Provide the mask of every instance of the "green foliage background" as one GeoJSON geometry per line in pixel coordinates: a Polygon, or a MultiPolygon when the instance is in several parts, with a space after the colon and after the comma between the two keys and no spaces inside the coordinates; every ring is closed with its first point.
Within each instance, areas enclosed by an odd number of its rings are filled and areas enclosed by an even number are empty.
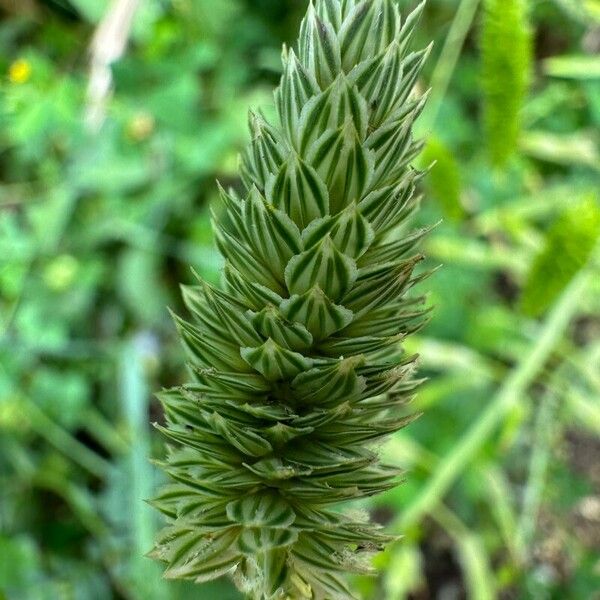
{"type": "MultiPolygon", "coordinates": [[[[143,556],[151,547],[158,518],[141,500],[154,494],[160,475],[146,458],[160,455],[162,443],[150,425],[162,418],[151,391],[185,380],[184,357],[165,306],[182,312],[178,282],[192,282],[190,264],[208,280],[218,281],[220,265],[210,232],[209,206],[216,193],[215,179],[236,185],[236,155],[247,139],[246,117],[249,106],[270,110],[271,91],[278,78],[280,44],[294,39],[305,0],[146,0],[137,14],[128,49],[113,67],[114,88],[103,127],[94,133],[84,123],[90,39],[109,2],[92,0],[1,0],[0,5],[0,469],[0,598],[13,600],[238,598],[227,581],[198,589],[160,581],[160,569],[143,556]]],[[[598,242],[600,223],[600,3],[596,0],[517,1],[429,0],[418,42],[437,42],[421,87],[432,87],[432,98],[419,128],[431,138],[420,164],[436,163],[424,190],[426,198],[418,226],[441,221],[424,246],[431,265],[445,265],[427,284],[434,309],[431,325],[411,343],[429,380],[414,405],[425,416],[392,440],[384,452],[408,471],[406,484],[364,508],[405,538],[380,558],[381,577],[356,582],[366,598],[571,598],[591,599],[598,589],[600,537],[600,288],[598,242]],[[503,8],[510,5],[510,27],[503,26],[503,8]]]]}

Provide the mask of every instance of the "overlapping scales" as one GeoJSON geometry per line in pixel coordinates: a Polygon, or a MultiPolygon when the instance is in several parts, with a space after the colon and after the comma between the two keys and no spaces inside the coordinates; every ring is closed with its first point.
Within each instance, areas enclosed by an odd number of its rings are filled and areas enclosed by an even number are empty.
{"type": "Polygon", "coordinates": [[[426,99],[414,95],[414,87],[429,50],[411,52],[408,47],[423,4],[403,20],[393,0],[316,0],[303,20],[297,50],[283,50],[284,73],[275,97],[280,123],[270,124],[260,115],[250,114],[251,142],[241,161],[243,197],[221,189],[221,204],[213,216],[217,244],[226,261],[222,290],[203,283],[183,289],[192,322],[175,318],[195,379],[189,384],[160,394],[168,424],[162,430],[172,444],[162,465],[173,480],[153,502],[172,522],[158,540],[152,556],[167,563],[166,577],[205,581],[228,573],[242,591],[255,600],[285,599],[344,600],[354,597],[344,581],[344,572],[369,572],[368,558],[391,539],[370,522],[333,510],[337,503],[378,494],[398,484],[399,470],[380,462],[375,446],[412,420],[405,408],[419,382],[413,378],[415,357],[404,355],[401,341],[424,325],[427,315],[421,300],[406,295],[427,273],[414,274],[423,257],[415,250],[426,230],[406,233],[403,227],[420,203],[415,191],[422,174],[410,166],[422,145],[411,133],[426,99]]]}

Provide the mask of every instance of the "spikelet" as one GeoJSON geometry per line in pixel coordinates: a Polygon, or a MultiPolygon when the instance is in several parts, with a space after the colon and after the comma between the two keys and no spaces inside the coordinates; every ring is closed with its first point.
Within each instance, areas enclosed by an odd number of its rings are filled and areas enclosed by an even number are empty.
{"type": "Polygon", "coordinates": [[[489,153],[492,163],[498,167],[504,167],[517,149],[521,126],[521,112],[529,89],[532,73],[532,35],[528,19],[527,0],[485,0],[483,26],[481,40],[482,62],[482,85],[484,93],[484,122],[489,153]]]}
{"type": "Polygon", "coordinates": [[[413,88],[429,50],[410,51],[411,38],[423,5],[403,20],[393,0],[316,0],[303,21],[297,50],[283,50],[284,74],[274,97],[281,122],[273,126],[260,115],[250,115],[252,140],[240,163],[245,196],[221,190],[222,210],[216,212],[214,227],[219,248],[226,261],[221,290],[204,282],[184,289],[184,297],[194,321],[175,320],[188,354],[194,382],[160,394],[168,422],[162,433],[171,441],[163,467],[173,480],[152,503],[170,520],[150,556],[167,563],[165,577],[203,582],[228,574],[244,594],[255,600],[287,599],[344,600],[355,597],[345,581],[345,572],[370,573],[370,557],[393,538],[361,516],[337,511],[335,505],[384,492],[398,484],[399,469],[380,462],[376,449],[384,439],[411,422],[405,406],[419,382],[413,378],[415,357],[404,355],[400,342],[423,325],[427,314],[421,299],[408,297],[409,290],[427,275],[413,271],[423,258],[415,249],[424,232],[406,233],[406,223],[420,202],[414,190],[423,174],[410,166],[423,145],[412,137],[413,124],[423,108],[424,98],[414,96],[413,88]]]}

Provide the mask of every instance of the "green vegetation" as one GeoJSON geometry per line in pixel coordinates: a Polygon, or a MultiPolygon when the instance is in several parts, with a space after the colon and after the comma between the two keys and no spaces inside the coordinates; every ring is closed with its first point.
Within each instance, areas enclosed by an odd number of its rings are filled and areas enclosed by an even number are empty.
{"type": "MultiPolygon", "coordinates": [[[[160,526],[160,516],[141,500],[152,497],[164,476],[146,458],[163,456],[163,437],[150,426],[165,419],[152,390],[175,387],[191,379],[167,307],[186,315],[177,284],[196,285],[190,266],[215,286],[222,266],[210,228],[210,208],[221,211],[214,180],[241,192],[236,155],[247,145],[247,108],[254,107],[276,122],[271,91],[280,78],[280,46],[292,43],[308,2],[289,0],[147,0],[137,12],[124,55],[112,67],[113,94],[95,105],[88,94],[88,50],[95,28],[110,3],[104,0],[1,0],[0,32],[0,507],[0,596],[12,600],[241,598],[226,579],[200,586],[161,580],[161,567],[146,557],[160,526]]],[[[382,459],[407,471],[403,485],[358,505],[391,533],[405,536],[376,559],[377,578],[357,576],[352,583],[366,600],[463,593],[471,598],[520,597],[590,598],[597,589],[600,428],[598,226],[600,87],[597,32],[600,22],[598,0],[495,3],[472,0],[429,0],[413,42],[413,49],[436,43],[418,84],[419,94],[432,87],[427,109],[415,126],[432,141],[415,163],[421,168],[438,163],[421,185],[425,198],[415,225],[424,228],[443,220],[422,243],[428,269],[444,265],[425,285],[433,311],[429,325],[405,343],[406,354],[420,354],[420,375],[427,378],[410,410],[425,415],[392,437],[382,451],[382,459]],[[511,29],[490,26],[493,7],[520,6],[511,29]],[[512,53],[517,41],[530,39],[533,47],[525,86],[525,64],[512,53]],[[510,120],[499,132],[489,117],[501,108],[510,120]],[[486,51],[486,30],[496,43],[486,51]]],[[[403,14],[417,3],[397,0],[403,14]]]]}

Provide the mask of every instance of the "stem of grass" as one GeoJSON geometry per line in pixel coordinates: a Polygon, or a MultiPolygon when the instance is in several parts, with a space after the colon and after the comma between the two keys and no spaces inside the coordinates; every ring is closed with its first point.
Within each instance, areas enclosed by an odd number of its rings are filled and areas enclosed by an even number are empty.
{"type": "Polygon", "coordinates": [[[457,10],[446,39],[439,59],[433,72],[430,84],[432,92],[428,105],[420,121],[420,127],[422,131],[429,131],[434,128],[442,105],[468,33],[472,25],[480,0],[462,0],[457,10]]]}
{"type": "Polygon", "coordinates": [[[577,309],[586,289],[590,275],[588,270],[583,270],[573,281],[560,298],[548,318],[538,338],[532,346],[531,350],[515,368],[477,421],[466,433],[455,447],[441,462],[423,489],[395,524],[396,528],[405,531],[416,525],[422,517],[436,507],[470,462],[474,460],[481,449],[513,406],[521,399],[563,335],[577,309]]]}

